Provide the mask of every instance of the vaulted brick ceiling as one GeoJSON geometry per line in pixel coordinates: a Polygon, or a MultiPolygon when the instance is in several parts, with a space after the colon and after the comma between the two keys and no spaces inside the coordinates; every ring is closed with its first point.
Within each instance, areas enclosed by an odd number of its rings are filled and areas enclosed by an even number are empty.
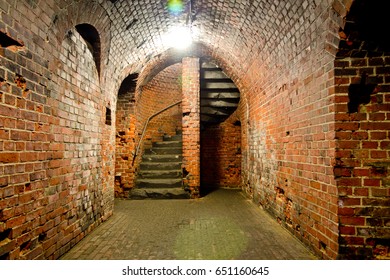
{"type": "Polygon", "coordinates": [[[112,39],[110,61],[116,61],[117,68],[122,69],[130,65],[144,66],[147,62],[168,49],[163,43],[163,38],[170,29],[178,25],[192,24],[193,39],[213,51],[213,55],[226,60],[229,64],[241,69],[245,69],[255,57],[264,49],[272,49],[279,44],[284,44],[284,38],[300,43],[298,39],[296,41],[287,34],[292,31],[281,26],[292,26],[299,21],[313,21],[316,17],[316,9],[326,1],[307,1],[301,0],[289,1],[283,4],[279,1],[261,0],[183,0],[183,8],[182,12],[175,14],[169,11],[167,0],[120,0],[106,2],[112,21],[112,39]],[[313,11],[307,14],[307,10],[313,11]]]}

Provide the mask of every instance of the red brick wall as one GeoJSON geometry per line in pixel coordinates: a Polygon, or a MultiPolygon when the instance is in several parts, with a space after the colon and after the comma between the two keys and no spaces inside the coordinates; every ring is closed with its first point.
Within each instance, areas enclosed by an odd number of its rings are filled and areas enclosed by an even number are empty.
{"type": "Polygon", "coordinates": [[[135,103],[135,99],[136,83],[133,79],[132,74],[123,81],[119,91],[116,110],[116,145],[115,174],[115,197],[128,197],[128,190],[133,187],[135,176],[135,169],[133,163],[133,154],[136,148],[135,140],[136,130],[135,103]],[[126,82],[128,78],[130,81],[126,82]]]}
{"type": "Polygon", "coordinates": [[[6,49],[0,53],[0,81],[1,85],[0,102],[0,232],[0,246],[1,258],[17,259],[56,258],[65,252],[103,220],[112,213],[112,182],[109,175],[112,170],[112,159],[113,149],[108,145],[112,140],[111,126],[105,125],[105,109],[111,105],[106,103],[99,86],[99,79],[95,62],[85,43],[75,29],[71,29],[59,48],[58,58],[50,64],[38,54],[28,50],[15,53],[6,49]]]}
{"type": "Polygon", "coordinates": [[[202,130],[201,131],[201,190],[203,191],[211,187],[239,187],[241,183],[241,122],[232,120],[228,119],[228,120],[218,125],[209,126],[202,130]]]}
{"type": "MultiPolygon", "coordinates": [[[[224,1],[210,1],[207,9],[198,9],[197,20],[204,31],[198,38],[208,46],[203,50],[191,49],[188,56],[204,52],[216,59],[238,86],[242,95],[240,107],[242,162],[242,186],[249,196],[324,258],[385,258],[389,251],[388,131],[388,72],[389,56],[351,54],[335,60],[342,39],[348,38],[344,20],[353,3],[372,3],[376,1],[351,0],[317,1],[290,1],[285,5],[277,5],[272,1],[244,1],[239,5],[220,5],[224,1]],[[364,67],[370,82],[377,85],[367,104],[359,105],[356,112],[349,112],[349,85],[360,83],[364,67]],[[216,16],[210,21],[209,12],[216,16]]],[[[106,106],[115,114],[117,75],[128,68],[131,73],[146,69],[155,74],[179,58],[173,50],[160,57],[163,50],[160,43],[159,20],[147,21],[156,15],[155,5],[133,5],[128,1],[117,1],[115,9],[111,1],[0,1],[0,31],[8,34],[24,47],[0,50],[0,258],[57,258],[113,212],[115,116],[111,125],[105,125],[106,106]],[[101,43],[101,76],[96,75],[94,57],[73,27],[80,23],[89,23],[98,29],[101,43]],[[139,15],[139,21],[127,26],[117,11],[129,11],[126,15],[139,15]]],[[[196,192],[199,185],[199,155],[195,153],[199,147],[196,125],[190,125],[194,130],[189,132],[185,141],[194,145],[194,153],[185,155],[185,166],[193,177],[188,181],[196,192]]],[[[135,111],[136,127],[129,127],[136,141],[147,113],[135,111]]],[[[386,23],[371,26],[368,33],[384,39],[386,23]]],[[[182,109],[188,121],[193,121],[191,108],[197,108],[194,103],[182,109]]],[[[375,18],[388,19],[377,8],[375,18]]],[[[188,76],[184,75],[186,88],[190,89],[188,76]]]]}
{"type": "Polygon", "coordinates": [[[199,194],[200,180],[200,71],[199,58],[194,58],[188,57],[183,59],[182,90],[182,96],[183,102],[182,106],[183,114],[183,123],[182,127],[183,139],[183,158],[184,182],[185,186],[189,188],[193,197],[197,197],[199,194]]]}
{"type": "Polygon", "coordinates": [[[172,136],[181,131],[181,109],[180,104],[171,108],[151,119],[147,127],[138,152],[137,156],[134,161],[134,155],[140,140],[141,134],[148,118],[170,105],[175,103],[181,99],[181,64],[180,63],[168,67],[162,71],[149,82],[143,86],[141,90],[134,87],[131,91],[124,94],[119,94],[118,98],[116,118],[117,141],[116,142],[116,159],[115,192],[117,197],[128,197],[129,190],[133,188],[138,166],[140,162],[144,149],[150,148],[153,141],[161,141],[163,135],[167,134],[172,136]]]}
{"type": "Polygon", "coordinates": [[[387,74],[390,72],[390,57],[381,56],[377,57],[354,58],[348,57],[338,59],[335,63],[337,100],[336,111],[336,134],[337,144],[335,174],[339,191],[339,207],[341,255],[346,258],[377,257],[389,256],[389,250],[388,237],[390,233],[389,223],[390,219],[389,159],[390,101],[390,80],[387,74]],[[352,87],[361,84],[361,76],[363,72],[367,74],[367,84],[373,85],[369,92],[369,103],[358,105],[358,112],[349,113],[348,105],[354,97],[348,97],[352,87]]]}
{"type": "Polygon", "coordinates": [[[338,200],[336,184],[333,176],[334,140],[334,115],[332,111],[333,75],[333,65],[334,55],[329,52],[327,42],[331,11],[327,12],[312,2],[304,12],[300,11],[298,17],[294,17],[292,10],[299,11],[298,2],[290,5],[288,13],[290,17],[281,25],[272,46],[267,44],[257,53],[252,53],[250,66],[241,77],[234,74],[234,70],[229,61],[225,61],[225,68],[241,91],[240,119],[242,126],[242,183],[244,191],[258,204],[274,216],[277,220],[318,254],[324,258],[336,258],[338,253],[338,218],[337,214],[338,200]]]}
{"type": "Polygon", "coordinates": [[[340,28],[339,33],[341,38],[335,63],[335,99],[336,161],[334,170],[338,188],[338,208],[340,237],[340,258],[349,259],[390,259],[390,150],[390,68],[389,45],[386,46],[376,23],[378,17],[381,18],[381,11],[377,11],[371,1],[355,1],[347,17],[347,23],[340,28]],[[367,19],[364,23],[368,25],[374,23],[368,35],[365,31],[366,26],[360,25],[362,18],[367,19]]]}
{"type": "MultiPolygon", "coordinates": [[[[147,85],[143,86],[136,103],[137,119],[137,130],[140,133],[144,127],[148,118],[163,109],[181,100],[181,79],[182,65],[179,63],[168,67],[155,76],[147,85]]],[[[152,141],[161,141],[164,134],[175,135],[177,131],[181,131],[181,109],[180,104],[152,118],[147,127],[143,141],[146,148],[150,147],[152,141]]]]}

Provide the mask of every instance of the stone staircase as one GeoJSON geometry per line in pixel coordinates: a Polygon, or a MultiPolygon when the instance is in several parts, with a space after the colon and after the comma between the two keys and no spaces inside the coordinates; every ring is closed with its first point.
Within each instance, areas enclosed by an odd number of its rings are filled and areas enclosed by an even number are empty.
{"type": "Polygon", "coordinates": [[[144,152],[136,181],[136,186],[130,193],[130,199],[145,199],[149,198],[160,199],[170,199],[174,198],[178,199],[190,197],[188,192],[183,189],[182,184],[182,135],[179,134],[174,136],[164,136],[163,141],[153,143],[152,148],[144,152]]]}

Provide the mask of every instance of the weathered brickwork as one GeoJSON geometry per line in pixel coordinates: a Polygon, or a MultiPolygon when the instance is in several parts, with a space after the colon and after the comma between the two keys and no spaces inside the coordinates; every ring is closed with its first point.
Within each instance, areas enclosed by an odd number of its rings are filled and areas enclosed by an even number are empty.
{"type": "MultiPolygon", "coordinates": [[[[168,67],[155,76],[152,81],[143,87],[139,94],[139,97],[137,103],[137,116],[139,129],[142,130],[145,124],[147,119],[160,111],[177,102],[181,101],[182,79],[182,67],[181,62],[168,67]]],[[[143,142],[147,146],[151,144],[151,141],[161,141],[164,134],[172,136],[181,131],[181,105],[179,104],[157,115],[151,119],[147,127],[143,142]]]]}
{"type": "Polygon", "coordinates": [[[184,186],[189,188],[193,197],[199,196],[200,178],[200,69],[199,58],[186,57],[188,58],[183,58],[182,81],[182,109],[183,115],[182,122],[183,144],[183,166],[184,186]]]}
{"type": "MultiPolygon", "coordinates": [[[[69,249],[100,223],[111,215],[113,206],[112,179],[109,175],[113,169],[112,127],[105,124],[105,110],[110,104],[101,91],[96,61],[85,42],[75,28],[76,22],[64,34],[60,35],[61,41],[46,42],[44,30],[50,22],[49,17],[43,12],[41,17],[36,17],[34,13],[40,13],[39,7],[32,8],[23,1],[9,3],[2,1],[0,6],[1,17],[0,32],[23,43],[24,47],[14,48],[1,48],[0,55],[0,129],[1,133],[0,146],[0,259],[50,259],[57,258],[69,249]],[[25,14],[21,19],[19,12],[25,14]]],[[[53,3],[45,3],[41,7],[46,13],[53,10],[53,3]]]]}
{"type": "Polygon", "coordinates": [[[390,212],[389,165],[389,130],[390,126],[389,115],[390,106],[389,102],[390,98],[389,83],[383,70],[387,67],[389,68],[390,57],[381,56],[377,57],[366,56],[362,58],[340,58],[335,63],[337,100],[336,115],[336,132],[337,146],[335,172],[339,193],[340,245],[344,248],[341,252],[345,258],[364,256],[370,258],[373,254],[377,257],[389,257],[389,238],[390,230],[389,226],[390,212]],[[368,102],[364,102],[358,106],[357,112],[349,112],[353,98],[360,98],[356,94],[362,95],[367,94],[368,102]],[[361,92],[353,92],[355,88],[361,89],[361,92]]]}
{"type": "Polygon", "coordinates": [[[154,115],[169,106],[181,100],[181,63],[167,67],[154,77],[138,91],[136,87],[138,77],[134,75],[128,76],[134,79],[133,84],[122,92],[122,86],[119,92],[118,98],[116,119],[117,119],[116,130],[117,128],[116,155],[115,192],[117,197],[128,197],[128,191],[134,187],[134,182],[142,154],[144,150],[151,147],[152,141],[161,141],[164,135],[168,135],[172,136],[181,132],[181,106],[179,104],[151,118],[154,115]],[[135,158],[135,152],[140,142],[139,150],[135,158]],[[145,132],[141,143],[140,138],[145,128],[145,132]],[[146,123],[150,117],[150,123],[146,123]]]}
{"type": "Polygon", "coordinates": [[[386,9],[381,6],[383,1],[351,0],[231,1],[193,0],[190,17],[188,3],[181,15],[172,15],[162,1],[108,1],[104,0],[32,1],[0,0],[0,259],[56,259],[113,213],[114,194],[125,198],[133,185],[138,165],[132,161],[146,119],[160,109],[177,101],[184,102],[152,120],[139,152],[164,133],[173,134],[182,129],[185,184],[192,190],[193,197],[198,196],[200,183],[222,186],[240,185],[246,194],[324,259],[389,259],[389,191],[389,83],[389,51],[386,9]],[[199,123],[199,58],[215,60],[240,90],[240,105],[233,117],[225,123],[202,132],[199,123]],[[177,23],[192,24],[193,47],[183,52],[171,50],[164,40],[169,29],[177,23]],[[126,93],[120,90],[125,78],[133,75],[139,79],[126,93]],[[219,158],[217,166],[207,167],[211,157],[219,158]]]}
{"type": "Polygon", "coordinates": [[[133,163],[133,154],[136,148],[135,140],[136,130],[135,102],[136,80],[138,75],[129,75],[122,83],[119,89],[116,110],[116,147],[115,156],[116,154],[115,163],[115,197],[128,197],[127,191],[134,186],[135,170],[133,163]]]}
{"type": "Polygon", "coordinates": [[[265,42],[265,48],[251,59],[252,63],[245,75],[236,80],[241,92],[242,156],[242,181],[244,190],[260,205],[274,216],[283,225],[320,255],[324,258],[336,258],[338,251],[337,191],[333,174],[332,161],[334,154],[334,146],[333,115],[331,106],[333,55],[326,50],[326,38],[331,11],[324,13],[323,6],[325,1],[317,2],[305,2],[305,7],[298,1],[289,5],[276,7],[276,13],[288,16],[280,20],[278,33],[269,35],[274,41],[265,42]]]}
{"type": "Polygon", "coordinates": [[[390,189],[389,178],[390,154],[389,150],[390,110],[390,47],[379,37],[372,34],[378,32],[372,29],[367,35],[365,28],[361,24],[361,17],[366,17],[375,23],[374,17],[380,16],[367,5],[368,1],[356,1],[347,16],[347,23],[343,24],[339,31],[341,38],[335,64],[335,113],[336,161],[334,170],[338,188],[338,208],[340,237],[340,258],[350,259],[361,258],[390,259],[390,189]]]}
{"type": "Polygon", "coordinates": [[[224,187],[235,188],[241,186],[241,124],[237,119],[236,114],[234,114],[228,120],[218,125],[209,126],[201,130],[201,192],[205,191],[211,187],[224,187]]]}

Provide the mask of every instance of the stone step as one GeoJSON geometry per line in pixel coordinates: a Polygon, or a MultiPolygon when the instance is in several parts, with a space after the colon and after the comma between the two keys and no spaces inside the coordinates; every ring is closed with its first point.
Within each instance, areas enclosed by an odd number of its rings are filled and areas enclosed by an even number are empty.
{"type": "Polygon", "coordinates": [[[226,79],[227,77],[225,73],[219,68],[207,69],[207,68],[201,70],[201,79],[226,79]]]}
{"type": "Polygon", "coordinates": [[[152,178],[154,179],[137,179],[136,182],[136,186],[139,188],[180,188],[182,185],[182,178],[170,179],[152,178]]]}
{"type": "Polygon", "coordinates": [[[161,163],[151,162],[142,162],[140,165],[140,170],[174,170],[181,169],[182,162],[180,161],[176,162],[165,162],[161,163]]]}
{"type": "Polygon", "coordinates": [[[182,147],[154,147],[151,149],[145,150],[145,155],[155,154],[162,155],[181,155],[182,153],[182,147]]]}
{"type": "Polygon", "coordinates": [[[177,135],[170,136],[168,135],[164,135],[163,137],[163,141],[182,141],[182,136],[181,134],[177,134],[177,135]]]}
{"type": "Polygon", "coordinates": [[[143,179],[147,179],[147,178],[151,179],[155,178],[168,179],[181,179],[182,177],[182,171],[179,169],[175,170],[141,170],[138,174],[138,178],[143,179]]]}
{"type": "Polygon", "coordinates": [[[182,188],[182,134],[171,136],[165,135],[162,141],[152,143],[152,148],[145,151],[140,166],[137,178],[135,182],[135,188],[130,191],[129,197],[132,199],[168,199],[177,198],[186,199],[190,198],[190,194],[182,188]]]}
{"type": "Polygon", "coordinates": [[[167,188],[169,189],[161,188],[156,188],[138,189],[134,188],[130,192],[129,198],[134,199],[186,199],[190,198],[190,193],[181,188],[167,188]]]}
{"type": "Polygon", "coordinates": [[[153,143],[153,147],[182,147],[182,141],[158,141],[160,142],[155,142],[153,143]]]}
{"type": "Polygon", "coordinates": [[[154,154],[151,154],[147,155],[143,155],[142,160],[143,164],[145,162],[181,162],[182,160],[182,156],[180,155],[171,154],[166,155],[154,154]]]}

